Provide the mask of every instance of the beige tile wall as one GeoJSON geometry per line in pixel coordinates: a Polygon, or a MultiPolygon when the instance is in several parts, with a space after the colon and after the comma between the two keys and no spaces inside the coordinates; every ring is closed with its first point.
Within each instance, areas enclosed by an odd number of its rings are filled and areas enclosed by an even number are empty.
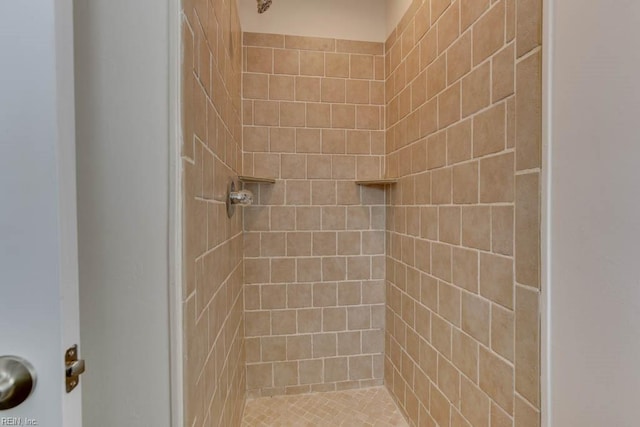
{"type": "Polygon", "coordinates": [[[399,178],[399,184],[390,190],[387,223],[385,382],[414,426],[539,426],[540,400],[539,318],[540,254],[541,80],[541,0],[416,0],[386,43],[386,174],[399,178]]]}
{"type": "Polygon", "coordinates": [[[384,381],[411,422],[416,425],[463,426],[539,426],[539,248],[541,141],[541,0],[416,0],[384,46],[374,43],[246,33],[243,48],[234,1],[184,0],[184,79],[183,84],[185,264],[185,425],[237,425],[244,401],[246,348],[246,386],[251,396],[349,388],[378,384],[384,381]],[[277,178],[276,185],[251,185],[257,204],[228,221],[222,200],[229,177],[239,173],[277,178]],[[385,194],[382,189],[356,186],[353,181],[384,176],[400,177],[400,183],[385,194]]]}
{"type": "Polygon", "coordinates": [[[246,395],[244,357],[242,231],[241,213],[228,220],[223,199],[228,180],[240,171],[242,166],[241,143],[241,34],[235,0],[183,0],[182,22],[183,56],[182,109],[183,147],[182,156],[183,178],[183,258],[184,358],[185,426],[239,426],[246,395]]]}
{"type": "Polygon", "coordinates": [[[277,178],[276,185],[250,185],[256,197],[255,206],[244,209],[245,288],[245,323],[248,391],[250,396],[334,390],[381,384],[383,372],[384,272],[385,194],[383,188],[357,187],[355,180],[381,177],[384,163],[384,44],[266,34],[245,33],[243,86],[244,174],[277,178]]]}

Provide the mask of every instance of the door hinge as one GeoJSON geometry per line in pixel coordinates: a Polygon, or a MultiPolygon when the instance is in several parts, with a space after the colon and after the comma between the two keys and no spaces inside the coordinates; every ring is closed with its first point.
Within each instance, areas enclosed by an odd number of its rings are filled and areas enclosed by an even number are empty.
{"type": "Polygon", "coordinates": [[[79,346],[75,345],[66,350],[65,357],[65,366],[66,388],[66,392],[69,393],[79,384],[79,377],[85,370],[85,361],[81,359],[78,359],[78,347],[79,346]]]}

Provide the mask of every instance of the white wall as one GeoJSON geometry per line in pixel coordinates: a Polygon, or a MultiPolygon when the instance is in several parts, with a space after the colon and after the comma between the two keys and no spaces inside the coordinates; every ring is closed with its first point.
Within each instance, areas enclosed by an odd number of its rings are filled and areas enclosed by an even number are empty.
{"type": "Polygon", "coordinates": [[[395,28],[411,4],[413,0],[386,0],[386,36],[388,36],[395,28]]]}
{"type": "Polygon", "coordinates": [[[262,14],[257,13],[256,0],[237,0],[239,8],[242,30],[246,32],[257,32],[335,38],[353,40],[358,40],[384,42],[386,38],[386,0],[274,0],[269,10],[262,14]]]}
{"type": "Polygon", "coordinates": [[[396,26],[411,4],[412,0],[327,0],[322,1],[312,0],[274,0],[269,10],[263,14],[257,14],[256,0],[238,0],[242,29],[246,32],[256,32],[310,36],[384,42],[390,33],[396,26]]]}
{"type": "Polygon", "coordinates": [[[546,8],[553,16],[553,21],[547,21],[552,43],[548,93],[551,143],[550,184],[550,264],[548,280],[550,316],[548,353],[549,397],[548,426],[614,427],[634,427],[638,425],[638,407],[640,403],[640,269],[640,129],[640,48],[640,3],[634,0],[609,1],[555,0],[547,2],[546,8]]]}
{"type": "Polygon", "coordinates": [[[141,426],[170,426],[170,366],[168,302],[169,264],[168,230],[169,220],[169,0],[75,0],[77,140],[81,319],[82,352],[87,360],[87,372],[83,377],[84,427],[141,426]]]}

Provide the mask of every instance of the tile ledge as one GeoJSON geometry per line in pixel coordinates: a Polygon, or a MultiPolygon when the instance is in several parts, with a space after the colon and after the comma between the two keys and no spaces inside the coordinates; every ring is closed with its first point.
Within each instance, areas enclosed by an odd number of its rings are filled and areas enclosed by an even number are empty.
{"type": "Polygon", "coordinates": [[[239,181],[243,182],[244,183],[258,183],[271,184],[275,184],[276,180],[273,178],[259,177],[243,175],[239,175],[241,176],[238,176],[239,181]]]}
{"type": "Polygon", "coordinates": [[[392,185],[397,183],[397,179],[391,178],[382,178],[384,179],[366,180],[357,180],[354,182],[358,185],[367,186],[381,186],[392,185]]]}

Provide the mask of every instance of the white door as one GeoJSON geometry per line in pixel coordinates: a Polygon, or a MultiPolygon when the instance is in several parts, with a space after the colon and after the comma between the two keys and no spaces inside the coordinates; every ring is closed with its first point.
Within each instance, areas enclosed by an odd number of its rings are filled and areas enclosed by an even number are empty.
{"type": "MultiPolygon", "coordinates": [[[[66,348],[79,343],[76,222],[72,8],[71,0],[2,0],[0,4],[0,356],[13,355],[26,359],[35,369],[37,380],[33,393],[21,404],[11,409],[0,410],[0,425],[36,425],[50,427],[77,427],[81,426],[80,387],[67,394],[65,389],[64,354],[66,348]]],[[[0,377],[0,382],[7,386],[6,378],[0,377]]]]}

